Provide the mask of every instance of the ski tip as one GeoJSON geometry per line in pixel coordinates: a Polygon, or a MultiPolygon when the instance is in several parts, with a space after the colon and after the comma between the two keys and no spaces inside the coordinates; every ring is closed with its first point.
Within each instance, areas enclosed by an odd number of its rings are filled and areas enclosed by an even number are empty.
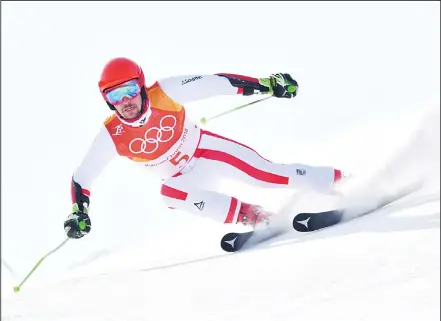
{"type": "Polygon", "coordinates": [[[229,233],[225,235],[224,236],[221,240],[220,244],[222,249],[227,252],[234,252],[239,251],[252,235],[253,235],[254,231],[249,231],[251,232],[239,233],[229,233]]]}
{"type": "Polygon", "coordinates": [[[309,232],[318,230],[327,227],[334,225],[341,222],[343,214],[343,210],[337,210],[333,210],[324,212],[312,213],[300,213],[295,216],[293,220],[293,227],[296,231],[303,232],[309,232]]]}
{"type": "Polygon", "coordinates": [[[308,232],[310,231],[309,227],[309,223],[312,214],[306,213],[299,213],[301,214],[297,214],[293,220],[293,227],[296,231],[301,232],[308,232]]]}

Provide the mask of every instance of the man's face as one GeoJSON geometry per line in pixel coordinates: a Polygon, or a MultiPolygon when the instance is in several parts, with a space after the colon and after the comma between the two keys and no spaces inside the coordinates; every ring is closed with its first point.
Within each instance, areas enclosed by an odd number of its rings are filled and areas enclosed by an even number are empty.
{"type": "Polygon", "coordinates": [[[142,98],[140,94],[133,98],[126,98],[128,97],[123,98],[123,100],[120,104],[114,105],[117,110],[122,117],[128,120],[133,119],[140,115],[142,106],[142,98]]]}

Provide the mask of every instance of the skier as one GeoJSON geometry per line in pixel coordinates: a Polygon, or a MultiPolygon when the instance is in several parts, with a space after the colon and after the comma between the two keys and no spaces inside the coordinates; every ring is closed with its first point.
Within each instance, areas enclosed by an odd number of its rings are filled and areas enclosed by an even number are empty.
{"type": "Polygon", "coordinates": [[[216,191],[216,181],[220,178],[229,178],[265,188],[306,188],[324,192],[331,192],[335,184],[342,179],[342,171],[326,166],[310,166],[303,164],[284,164],[274,163],[264,158],[251,148],[239,142],[201,128],[187,117],[183,104],[219,95],[247,95],[261,94],[272,95],[278,98],[295,98],[298,90],[298,83],[288,73],[279,73],[258,79],[241,75],[221,73],[172,77],[157,81],[150,87],[146,87],[143,69],[132,60],[121,57],[110,60],[103,69],[99,83],[100,92],[113,114],[105,120],[83,160],[73,174],[71,183],[72,211],[64,222],[64,229],[68,237],[78,239],[89,233],[91,229],[91,221],[89,216],[90,194],[92,182],[115,156],[127,157],[138,165],[156,173],[163,183],[160,192],[167,207],[205,216],[226,224],[240,223],[254,227],[257,223],[270,221],[271,214],[257,204],[248,204],[234,197],[216,191]]]}

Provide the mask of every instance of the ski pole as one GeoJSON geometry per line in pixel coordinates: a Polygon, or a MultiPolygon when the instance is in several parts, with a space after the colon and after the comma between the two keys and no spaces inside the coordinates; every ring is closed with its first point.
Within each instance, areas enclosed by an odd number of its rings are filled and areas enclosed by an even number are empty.
{"type": "Polygon", "coordinates": [[[63,246],[69,239],[70,238],[66,238],[62,243],[41,258],[29,273],[24,279],[18,286],[14,286],[14,292],[19,292],[21,287],[25,282],[37,268],[43,261],[44,259],[50,255],[55,252],[63,246]]]}
{"type": "Polygon", "coordinates": [[[262,98],[251,102],[234,108],[229,110],[213,116],[208,118],[204,117],[202,117],[200,121],[201,121],[202,124],[206,124],[209,121],[213,119],[217,118],[221,116],[232,112],[249,106],[273,97],[274,96],[270,96],[268,97],[262,98]]]}

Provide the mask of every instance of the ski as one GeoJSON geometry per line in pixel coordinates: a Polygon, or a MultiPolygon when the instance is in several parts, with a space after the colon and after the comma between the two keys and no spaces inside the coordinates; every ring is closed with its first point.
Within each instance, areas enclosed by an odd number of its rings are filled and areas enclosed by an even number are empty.
{"type": "Polygon", "coordinates": [[[224,235],[221,241],[221,247],[224,251],[229,252],[236,252],[240,250],[244,250],[251,247],[275,237],[287,231],[286,229],[276,228],[269,226],[265,226],[265,227],[254,230],[243,232],[234,232],[228,233],[224,235]]]}
{"type": "Polygon", "coordinates": [[[239,233],[234,232],[228,233],[223,236],[221,240],[221,247],[224,251],[229,252],[235,252],[240,250],[244,245],[251,237],[254,233],[254,231],[250,231],[246,232],[237,232],[239,233]]]}
{"type": "Polygon", "coordinates": [[[292,223],[294,229],[299,232],[312,232],[360,217],[374,212],[406,196],[415,191],[419,187],[411,186],[411,187],[403,190],[393,195],[384,196],[381,201],[375,202],[378,204],[360,210],[359,212],[355,209],[347,208],[311,213],[299,213],[294,216],[292,223]],[[350,215],[345,216],[348,212],[350,215]]]}
{"type": "MultiPolygon", "coordinates": [[[[374,212],[394,202],[403,198],[418,189],[419,185],[414,186],[410,186],[392,195],[389,194],[371,201],[371,206],[368,202],[359,209],[351,207],[320,212],[304,212],[296,214],[292,220],[292,226],[295,231],[300,232],[312,232],[336,225],[374,212]]],[[[227,252],[233,252],[242,251],[286,232],[287,231],[281,223],[270,222],[270,224],[253,230],[241,232],[231,232],[224,235],[221,240],[220,244],[222,249],[227,252]]],[[[298,197],[293,197],[282,209],[276,216],[283,217],[289,214],[298,197]]]]}
{"type": "Polygon", "coordinates": [[[300,213],[295,216],[293,220],[293,227],[296,231],[301,232],[310,232],[335,225],[341,222],[344,212],[344,210],[337,209],[328,211],[315,213],[300,213]]]}

